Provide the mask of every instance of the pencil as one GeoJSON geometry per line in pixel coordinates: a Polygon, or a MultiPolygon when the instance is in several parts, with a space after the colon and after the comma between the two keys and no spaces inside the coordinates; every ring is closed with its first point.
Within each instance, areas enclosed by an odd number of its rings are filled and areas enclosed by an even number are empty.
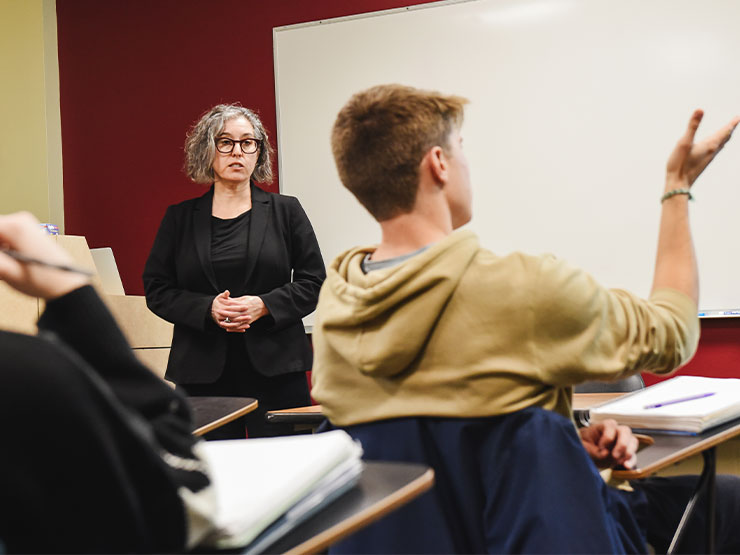
{"type": "Polygon", "coordinates": [[[0,249],[0,252],[20,262],[28,264],[33,264],[46,267],[69,272],[80,274],[87,276],[92,276],[95,274],[88,270],[73,266],[46,262],[20,253],[11,249],[0,249]]]}

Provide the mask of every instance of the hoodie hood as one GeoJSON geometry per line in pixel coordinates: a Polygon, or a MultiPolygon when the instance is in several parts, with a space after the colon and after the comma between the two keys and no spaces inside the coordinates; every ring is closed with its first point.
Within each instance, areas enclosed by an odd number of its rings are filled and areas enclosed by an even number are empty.
{"type": "Polygon", "coordinates": [[[325,340],[348,364],[366,374],[378,376],[390,376],[403,372],[418,357],[434,330],[440,315],[479,249],[478,239],[472,231],[460,230],[396,266],[364,273],[360,265],[367,254],[374,252],[374,247],[354,248],[337,257],[329,268],[319,302],[321,309],[317,315],[317,323],[325,340]]]}

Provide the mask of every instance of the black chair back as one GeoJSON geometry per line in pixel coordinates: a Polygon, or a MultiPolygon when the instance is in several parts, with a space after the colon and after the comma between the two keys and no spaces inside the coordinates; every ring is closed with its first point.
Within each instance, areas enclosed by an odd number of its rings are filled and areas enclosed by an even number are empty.
{"type": "Polygon", "coordinates": [[[630,392],[645,388],[645,383],[641,376],[638,374],[614,382],[592,381],[577,385],[573,388],[575,393],[607,393],[630,392]]]}
{"type": "Polygon", "coordinates": [[[429,465],[435,470],[435,487],[415,501],[332,547],[330,553],[604,553],[645,551],[644,539],[623,498],[608,488],[582,446],[571,421],[553,412],[533,407],[510,415],[473,419],[427,418],[402,418],[352,426],[344,429],[362,443],[366,459],[415,462],[429,465]]]}

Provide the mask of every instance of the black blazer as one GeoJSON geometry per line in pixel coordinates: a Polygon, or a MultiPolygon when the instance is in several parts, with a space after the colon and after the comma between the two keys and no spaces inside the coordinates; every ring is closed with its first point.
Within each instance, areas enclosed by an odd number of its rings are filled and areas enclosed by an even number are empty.
{"type": "MultiPolygon", "coordinates": [[[[309,370],[312,363],[312,351],[300,319],[315,309],[320,288],[326,274],[323,261],[313,229],[297,198],[266,192],[251,185],[252,209],[246,256],[248,269],[244,279],[243,293],[260,296],[270,313],[258,320],[242,335],[251,364],[263,375],[268,376],[309,370]]],[[[165,377],[178,384],[212,383],[218,379],[224,369],[227,347],[227,333],[213,322],[210,311],[213,298],[220,293],[211,261],[211,220],[213,188],[205,195],[168,207],[146,263],[143,276],[147,305],[157,315],[174,324],[174,334],[165,377]]]]}

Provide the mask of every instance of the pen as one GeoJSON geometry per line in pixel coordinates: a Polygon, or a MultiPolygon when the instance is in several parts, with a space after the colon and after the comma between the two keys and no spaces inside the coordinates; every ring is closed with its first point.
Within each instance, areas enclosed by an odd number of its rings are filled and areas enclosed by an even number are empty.
{"type": "Polygon", "coordinates": [[[644,409],[652,409],[674,404],[680,403],[693,400],[709,397],[715,395],[714,391],[709,393],[706,393],[694,395],[682,398],[671,400],[661,402],[644,406],[644,409]]]}
{"type": "Polygon", "coordinates": [[[94,276],[93,272],[77,267],[61,264],[50,263],[31,257],[10,249],[0,249],[0,252],[20,262],[30,264],[34,264],[46,267],[89,276],[94,276]]]}

